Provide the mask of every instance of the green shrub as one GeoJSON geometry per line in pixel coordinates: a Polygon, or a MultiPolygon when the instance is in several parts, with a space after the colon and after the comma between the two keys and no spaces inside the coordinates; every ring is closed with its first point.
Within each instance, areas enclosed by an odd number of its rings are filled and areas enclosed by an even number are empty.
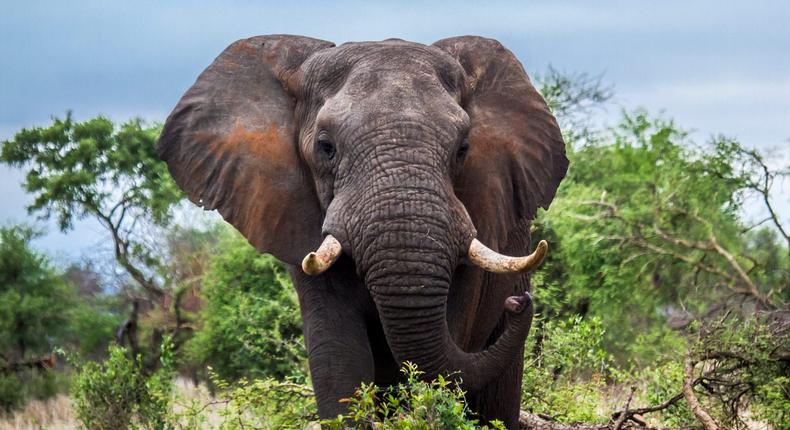
{"type": "Polygon", "coordinates": [[[202,326],[197,332],[188,347],[194,361],[211,366],[220,378],[227,380],[295,377],[303,381],[306,374],[306,355],[303,345],[301,320],[295,291],[281,264],[269,255],[262,255],[237,233],[228,231],[220,243],[203,281],[203,297],[202,326]]]}
{"type": "Polygon", "coordinates": [[[321,424],[321,428],[333,430],[353,428],[361,429],[374,428],[383,430],[410,429],[503,429],[501,422],[492,422],[490,427],[480,425],[471,415],[465,404],[464,393],[454,382],[441,377],[432,381],[423,381],[415,365],[407,363],[402,370],[406,378],[404,382],[389,388],[379,388],[372,384],[363,384],[352,398],[341,400],[348,404],[349,412],[334,419],[323,421],[318,420],[313,390],[310,386],[288,380],[283,381],[271,378],[249,381],[243,378],[233,383],[224,382],[214,373],[210,372],[213,383],[218,389],[217,396],[208,403],[194,399],[189,400],[179,399],[179,412],[171,414],[171,421],[180,429],[191,429],[218,428],[222,430],[263,429],[302,429],[321,424]],[[215,421],[218,415],[222,421],[215,421]],[[220,405],[219,409],[210,408],[220,405]]]}
{"type": "Polygon", "coordinates": [[[72,397],[75,413],[85,428],[91,430],[120,430],[135,428],[157,430],[170,428],[169,419],[173,381],[171,342],[165,341],[162,345],[162,368],[149,376],[144,373],[140,356],[130,357],[126,349],[116,346],[110,346],[108,358],[103,362],[89,362],[78,364],[78,371],[72,387],[72,397]]]}
{"type": "Polygon", "coordinates": [[[691,347],[691,356],[697,364],[699,376],[706,378],[705,384],[700,384],[700,397],[708,401],[710,413],[728,428],[743,427],[743,412],[748,410],[755,419],[764,421],[777,429],[790,428],[790,365],[787,358],[790,354],[790,328],[788,324],[787,311],[781,311],[760,313],[748,318],[733,316],[711,323],[695,325],[691,328],[698,333],[698,340],[691,347]]]}
{"type": "Polygon", "coordinates": [[[0,408],[4,412],[9,412],[12,410],[17,408],[23,404],[25,400],[22,390],[20,390],[20,385],[16,375],[4,374],[0,376],[0,408]]]}
{"type": "MultiPolygon", "coordinates": [[[[334,420],[321,423],[326,427],[332,429],[355,428],[363,429],[374,428],[385,430],[448,429],[487,429],[487,426],[479,426],[477,420],[473,418],[465,403],[464,393],[457,384],[440,376],[436,380],[426,381],[421,380],[422,372],[417,369],[416,365],[406,362],[402,370],[407,380],[393,387],[382,389],[372,384],[363,384],[354,397],[346,400],[349,404],[349,413],[334,420]]],[[[504,429],[502,422],[491,422],[493,428],[504,429]]]]}
{"type": "Polygon", "coordinates": [[[602,414],[598,407],[604,402],[603,388],[607,385],[605,378],[610,370],[610,358],[603,348],[604,330],[600,319],[593,317],[585,319],[578,315],[564,320],[539,322],[531,332],[527,344],[527,351],[524,368],[522,391],[522,407],[526,410],[548,414],[563,422],[606,422],[609,417],[602,414]]]}
{"type": "Polygon", "coordinates": [[[757,400],[753,407],[756,419],[771,423],[776,429],[786,429],[790,428],[790,377],[786,376],[775,376],[760,385],[756,390],[756,396],[757,400]]]}
{"type": "Polygon", "coordinates": [[[30,398],[45,398],[59,391],[58,382],[63,380],[47,372],[42,372],[27,365],[50,355],[54,346],[68,342],[70,338],[68,312],[76,304],[75,295],[70,285],[63,281],[46,256],[32,249],[30,243],[39,233],[25,225],[0,226],[0,410],[8,411],[23,405],[30,398]]]}
{"type": "MultiPolygon", "coordinates": [[[[663,363],[658,363],[654,366],[645,368],[636,374],[634,378],[641,388],[641,400],[648,405],[658,405],[667,401],[681,392],[684,366],[682,358],[683,354],[673,360],[668,360],[663,363]]],[[[694,425],[696,420],[684,399],[661,411],[656,412],[651,418],[660,420],[662,424],[671,427],[686,427],[694,425]]]]}
{"type": "Polygon", "coordinates": [[[213,383],[220,389],[225,391],[224,396],[226,405],[219,413],[223,420],[219,428],[223,430],[241,430],[250,428],[259,429],[303,429],[309,422],[317,420],[316,406],[312,387],[291,381],[282,381],[271,378],[257,380],[250,382],[243,378],[236,382],[232,386],[217,379],[217,375],[213,375],[213,383]]]}

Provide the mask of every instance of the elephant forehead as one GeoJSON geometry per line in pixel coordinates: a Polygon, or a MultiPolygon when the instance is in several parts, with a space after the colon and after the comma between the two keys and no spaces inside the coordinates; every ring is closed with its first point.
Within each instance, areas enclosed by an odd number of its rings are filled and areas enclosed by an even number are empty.
{"type": "Polygon", "coordinates": [[[438,48],[400,40],[388,40],[380,42],[363,42],[347,43],[337,47],[321,51],[303,64],[302,71],[310,90],[314,91],[335,93],[344,87],[351,85],[360,90],[371,91],[377,88],[402,86],[406,83],[412,88],[429,88],[437,84],[452,93],[459,93],[463,84],[464,69],[454,59],[438,48]]]}

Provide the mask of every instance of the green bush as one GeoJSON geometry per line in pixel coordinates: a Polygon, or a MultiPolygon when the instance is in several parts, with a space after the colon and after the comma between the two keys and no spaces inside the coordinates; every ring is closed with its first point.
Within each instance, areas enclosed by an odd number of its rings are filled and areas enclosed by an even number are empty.
{"type": "Polygon", "coordinates": [[[54,394],[64,387],[58,385],[62,380],[49,372],[36,369],[32,364],[50,355],[55,345],[67,343],[70,339],[69,311],[76,305],[75,295],[69,285],[62,280],[47,258],[31,248],[30,242],[39,234],[26,225],[0,226],[0,410],[9,411],[23,405],[30,398],[45,398],[54,394]]]}
{"type": "MultiPolygon", "coordinates": [[[[641,399],[648,405],[660,405],[680,393],[683,382],[683,370],[684,366],[682,355],[673,360],[669,360],[641,370],[634,378],[642,389],[641,399]]],[[[685,401],[681,401],[655,414],[655,419],[659,419],[663,424],[669,427],[688,427],[695,424],[695,418],[685,401]]]]}
{"type": "Polygon", "coordinates": [[[785,429],[790,428],[790,377],[786,376],[774,375],[774,377],[766,381],[756,389],[756,396],[757,400],[753,407],[757,419],[770,423],[778,429],[785,429]]]}
{"type": "Polygon", "coordinates": [[[76,415],[85,428],[91,430],[123,430],[128,428],[158,430],[171,428],[169,422],[173,382],[171,341],[165,341],[162,345],[162,368],[151,375],[145,374],[139,355],[132,358],[126,349],[116,346],[110,346],[108,358],[103,362],[86,362],[77,365],[78,371],[73,384],[71,394],[76,415]]]}
{"type": "Polygon", "coordinates": [[[605,330],[599,318],[593,317],[585,319],[578,315],[565,320],[549,321],[538,321],[528,338],[522,385],[522,407],[529,411],[548,414],[562,422],[606,422],[608,416],[602,415],[599,407],[604,401],[603,389],[606,384],[606,377],[610,371],[610,359],[603,347],[603,342],[605,330]]]}
{"type": "Polygon", "coordinates": [[[306,355],[303,345],[301,320],[295,290],[281,265],[271,255],[262,255],[235,231],[227,230],[204,276],[202,296],[204,303],[202,314],[202,326],[197,332],[188,347],[194,361],[210,365],[221,379],[236,380],[240,378],[255,379],[295,377],[304,381],[306,373],[306,355]]]}
{"type": "Polygon", "coordinates": [[[414,365],[407,363],[402,370],[407,379],[393,388],[380,388],[368,383],[360,387],[352,398],[341,400],[348,404],[350,412],[331,420],[319,421],[313,391],[310,386],[288,380],[283,381],[271,378],[249,381],[243,378],[231,383],[223,381],[214,373],[210,375],[218,391],[216,397],[208,403],[195,399],[179,399],[179,412],[171,413],[170,420],[177,428],[191,430],[213,428],[224,430],[265,429],[298,429],[313,428],[319,424],[321,428],[333,430],[374,428],[383,430],[484,429],[492,428],[503,429],[502,422],[492,422],[489,427],[480,425],[466,407],[464,393],[455,383],[441,377],[432,381],[422,381],[422,374],[414,365]]]}
{"type": "Polygon", "coordinates": [[[790,354],[790,331],[786,311],[773,313],[757,314],[751,318],[745,319],[731,317],[711,323],[691,326],[699,338],[691,347],[690,355],[698,365],[700,376],[706,378],[705,384],[701,384],[701,397],[709,399],[709,412],[728,428],[743,427],[741,411],[751,411],[755,420],[762,420],[778,429],[790,428],[790,364],[787,358],[790,354]]]}
{"type": "MultiPolygon", "coordinates": [[[[268,378],[251,381],[242,378],[231,385],[219,379],[218,375],[211,374],[213,383],[222,393],[220,397],[225,405],[218,413],[222,420],[219,426],[220,430],[269,429],[299,430],[304,428],[307,424],[318,420],[313,390],[310,386],[287,380],[285,381],[268,378]]],[[[203,407],[194,405],[190,409],[198,414],[183,414],[178,421],[185,422],[184,418],[188,416],[193,423],[203,407]]]]}
{"type": "MultiPolygon", "coordinates": [[[[325,427],[333,429],[356,428],[360,429],[375,428],[384,430],[451,429],[487,429],[487,426],[479,426],[477,420],[473,418],[465,403],[464,393],[456,383],[444,378],[440,375],[436,380],[426,381],[421,380],[422,372],[417,369],[416,365],[407,362],[401,370],[406,377],[406,381],[393,387],[382,389],[372,384],[363,384],[354,397],[346,400],[349,405],[349,413],[334,420],[322,423],[325,427]]],[[[494,421],[491,426],[497,429],[504,429],[502,422],[494,421]]]]}

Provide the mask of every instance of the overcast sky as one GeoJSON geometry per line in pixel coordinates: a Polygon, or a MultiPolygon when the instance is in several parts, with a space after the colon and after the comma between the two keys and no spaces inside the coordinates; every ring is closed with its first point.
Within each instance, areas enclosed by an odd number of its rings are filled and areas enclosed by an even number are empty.
{"type": "MultiPolygon", "coordinates": [[[[449,36],[473,34],[496,38],[517,55],[531,75],[546,70],[549,64],[562,71],[601,74],[615,89],[615,105],[600,117],[600,121],[616,121],[621,106],[629,109],[640,107],[674,118],[682,127],[693,129],[698,142],[719,133],[740,139],[751,147],[784,149],[786,154],[790,135],[790,2],[720,1],[612,1],[408,2],[386,5],[371,1],[349,2],[246,1],[224,2],[170,1],[48,1],[4,3],[0,16],[0,140],[8,139],[20,128],[48,124],[52,115],[61,116],[70,108],[78,120],[102,114],[119,121],[135,116],[160,122],[198,75],[226,45],[237,39],[260,34],[285,33],[306,35],[339,43],[395,37],[426,43],[449,36]]],[[[78,258],[104,237],[99,227],[84,222],[68,235],[57,233],[54,224],[36,244],[52,254],[78,258]]],[[[0,166],[0,223],[27,220],[25,206],[30,200],[20,187],[22,173],[0,166]]],[[[783,209],[790,208],[787,193],[777,196],[783,209]]]]}

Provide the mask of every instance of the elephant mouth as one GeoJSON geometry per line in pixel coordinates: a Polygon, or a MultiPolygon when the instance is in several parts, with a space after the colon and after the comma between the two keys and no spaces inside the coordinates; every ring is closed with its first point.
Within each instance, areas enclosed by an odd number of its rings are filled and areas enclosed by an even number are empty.
{"type": "MultiPolygon", "coordinates": [[[[504,274],[513,274],[530,273],[539,267],[548,252],[548,245],[545,240],[541,240],[533,253],[522,257],[514,257],[501,254],[489,248],[476,238],[471,241],[466,257],[468,261],[474,265],[489,272],[504,274]]],[[[329,233],[318,249],[305,256],[302,262],[302,269],[307,275],[317,276],[328,270],[340,256],[343,250],[339,241],[329,233]]]]}

